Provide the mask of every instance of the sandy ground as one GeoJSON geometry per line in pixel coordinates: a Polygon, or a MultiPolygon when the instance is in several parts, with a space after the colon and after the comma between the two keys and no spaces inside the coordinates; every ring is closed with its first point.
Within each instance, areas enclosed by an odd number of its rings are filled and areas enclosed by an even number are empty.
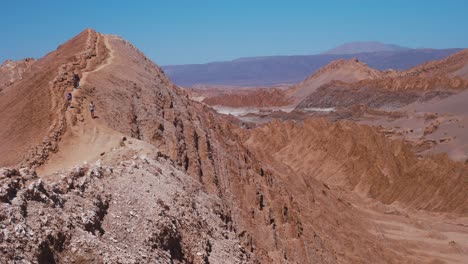
{"type": "Polygon", "coordinates": [[[428,263],[466,263],[468,260],[468,226],[466,225],[468,217],[455,217],[448,214],[435,213],[406,209],[393,205],[384,205],[371,200],[360,197],[365,203],[356,201],[357,209],[374,224],[369,227],[369,231],[377,236],[390,245],[402,245],[408,250],[410,258],[417,260],[422,260],[428,263]]]}
{"type": "Polygon", "coordinates": [[[417,102],[401,108],[392,110],[406,114],[400,118],[389,118],[385,116],[377,117],[364,118],[358,122],[376,126],[382,126],[396,133],[407,140],[416,144],[426,144],[429,148],[421,152],[423,154],[447,153],[452,160],[464,161],[468,159],[468,133],[466,133],[468,126],[468,107],[466,103],[468,100],[468,90],[452,96],[442,99],[436,99],[426,102],[417,102]]]}
{"type": "Polygon", "coordinates": [[[430,135],[430,139],[436,140],[447,139],[446,141],[436,145],[431,152],[434,153],[448,153],[451,158],[458,160],[468,160],[468,104],[468,90],[441,100],[434,100],[423,103],[414,103],[402,109],[419,113],[436,113],[440,116],[444,116],[443,122],[439,126],[436,131],[430,135]]]}
{"type": "Polygon", "coordinates": [[[228,115],[241,116],[249,114],[259,114],[263,112],[267,113],[269,112],[276,111],[280,110],[288,113],[294,110],[294,107],[265,107],[261,108],[247,107],[238,108],[223,106],[213,106],[213,110],[214,109],[219,113],[228,115]]]}

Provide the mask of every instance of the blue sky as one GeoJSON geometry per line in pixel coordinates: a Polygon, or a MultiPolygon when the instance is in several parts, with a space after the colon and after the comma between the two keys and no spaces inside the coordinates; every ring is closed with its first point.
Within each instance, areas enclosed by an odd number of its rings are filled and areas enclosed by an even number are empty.
{"type": "Polygon", "coordinates": [[[86,0],[80,1],[15,0],[2,2],[0,12],[0,37],[0,63],[8,58],[41,57],[86,28],[91,27],[100,32],[120,35],[130,41],[159,65],[197,63],[225,60],[251,56],[316,54],[346,42],[372,40],[415,48],[420,47],[442,48],[468,47],[468,1],[460,0],[428,1],[418,0],[341,0],[314,1],[290,0],[286,1],[264,0],[209,0],[97,1],[86,0]]]}

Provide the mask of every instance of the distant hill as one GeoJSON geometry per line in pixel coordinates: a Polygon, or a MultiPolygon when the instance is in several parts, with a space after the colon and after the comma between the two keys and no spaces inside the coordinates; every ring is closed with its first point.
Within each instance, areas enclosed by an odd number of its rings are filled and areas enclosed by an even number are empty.
{"type": "Polygon", "coordinates": [[[409,48],[404,47],[392,44],[388,44],[377,42],[370,41],[368,42],[356,42],[346,43],[322,53],[323,54],[348,54],[367,53],[372,52],[393,51],[399,51],[408,50],[409,48]]]}
{"type": "Polygon", "coordinates": [[[441,60],[434,60],[403,71],[394,71],[376,72],[364,65],[357,65],[351,61],[337,61],[322,69],[295,87],[296,91],[300,92],[304,99],[298,104],[297,108],[315,108],[344,107],[361,104],[374,108],[385,107],[395,108],[407,105],[416,101],[425,101],[435,98],[442,98],[455,93],[463,89],[468,89],[468,48],[441,60]],[[333,76],[334,80],[327,83],[321,81],[327,73],[333,76]],[[349,75],[353,76],[355,80],[353,83],[349,75]],[[342,72],[346,65],[347,71],[342,72]]]}
{"type": "Polygon", "coordinates": [[[365,64],[355,59],[346,60],[340,59],[341,60],[334,61],[317,71],[302,82],[294,86],[293,96],[298,99],[303,99],[312,93],[321,86],[332,81],[340,81],[350,83],[366,79],[374,79],[382,77],[382,72],[369,67],[365,64]]]}
{"type": "Polygon", "coordinates": [[[215,62],[204,64],[176,65],[161,66],[165,72],[173,82],[180,86],[190,87],[197,84],[216,85],[249,86],[268,86],[288,83],[293,84],[302,81],[319,69],[324,66],[335,60],[356,58],[365,63],[370,67],[380,70],[394,69],[401,70],[405,70],[415,66],[429,61],[442,59],[462,49],[403,49],[405,50],[372,52],[353,54],[326,54],[294,56],[274,56],[243,58],[231,61],[215,62]]]}

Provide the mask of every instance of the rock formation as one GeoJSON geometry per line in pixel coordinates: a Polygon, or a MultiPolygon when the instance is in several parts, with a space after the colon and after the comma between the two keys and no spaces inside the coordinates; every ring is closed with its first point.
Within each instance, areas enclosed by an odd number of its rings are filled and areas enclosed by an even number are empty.
{"type": "Polygon", "coordinates": [[[25,58],[27,59],[16,61],[8,60],[4,62],[4,63],[0,65],[0,91],[5,87],[11,85],[18,80],[22,79],[23,75],[30,69],[35,60],[32,58],[25,58]]]}

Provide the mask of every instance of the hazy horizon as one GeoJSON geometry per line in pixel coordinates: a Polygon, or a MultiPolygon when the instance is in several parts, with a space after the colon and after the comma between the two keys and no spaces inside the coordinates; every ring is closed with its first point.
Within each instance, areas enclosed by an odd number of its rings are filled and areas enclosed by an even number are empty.
{"type": "Polygon", "coordinates": [[[276,1],[257,1],[253,3],[246,1],[227,2],[209,1],[200,2],[182,1],[171,3],[156,1],[142,1],[135,3],[116,3],[108,1],[83,1],[71,4],[57,1],[25,1],[4,3],[2,18],[7,26],[1,29],[2,36],[7,36],[0,44],[0,62],[10,59],[16,60],[28,57],[40,58],[88,27],[103,33],[120,35],[131,42],[155,62],[160,65],[195,64],[249,57],[292,55],[308,55],[317,54],[346,43],[360,41],[373,41],[413,48],[434,48],[439,49],[468,47],[468,36],[462,33],[468,24],[464,11],[468,9],[468,3],[457,1],[426,1],[422,3],[402,1],[392,1],[392,3],[377,3],[373,1],[362,1],[358,4],[342,1],[329,1],[325,3],[311,3],[307,1],[297,1],[293,3],[287,3],[276,1]]]}

